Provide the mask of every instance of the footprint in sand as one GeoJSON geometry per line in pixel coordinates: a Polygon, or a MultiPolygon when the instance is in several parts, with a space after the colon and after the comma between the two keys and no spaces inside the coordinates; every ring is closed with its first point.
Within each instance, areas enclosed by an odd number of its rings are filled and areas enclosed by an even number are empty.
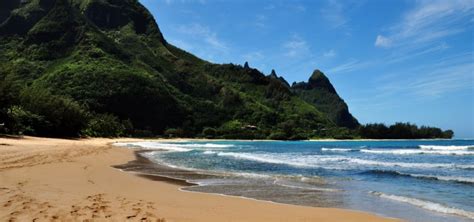
{"type": "MultiPolygon", "coordinates": [[[[0,188],[0,195],[6,201],[0,203],[4,207],[8,208],[11,213],[5,218],[0,218],[0,221],[90,221],[153,221],[164,222],[165,220],[156,216],[156,209],[153,202],[147,202],[143,200],[134,201],[120,196],[113,199],[116,201],[110,201],[107,195],[101,193],[85,197],[83,202],[79,201],[77,204],[71,205],[69,209],[63,209],[54,207],[48,202],[42,202],[23,194],[20,188],[13,190],[6,188],[0,188]]],[[[24,186],[27,182],[20,182],[18,186],[24,186]]]]}

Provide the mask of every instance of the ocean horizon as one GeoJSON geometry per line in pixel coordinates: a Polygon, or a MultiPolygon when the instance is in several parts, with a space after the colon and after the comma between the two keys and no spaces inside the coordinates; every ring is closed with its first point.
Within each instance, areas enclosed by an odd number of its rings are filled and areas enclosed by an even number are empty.
{"type": "Polygon", "coordinates": [[[163,167],[146,167],[134,165],[121,168],[127,171],[133,171],[183,180],[195,185],[182,188],[183,190],[228,195],[287,204],[321,207],[334,207],[371,212],[384,216],[404,219],[410,221],[473,221],[474,214],[474,140],[368,140],[346,141],[269,141],[195,140],[175,142],[157,141],[118,143],[114,145],[140,149],[138,155],[151,161],[152,165],[163,167]]]}

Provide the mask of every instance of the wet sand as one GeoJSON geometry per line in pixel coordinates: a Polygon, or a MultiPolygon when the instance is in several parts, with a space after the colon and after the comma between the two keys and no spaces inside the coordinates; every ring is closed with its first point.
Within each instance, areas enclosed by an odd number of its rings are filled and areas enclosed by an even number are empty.
{"type": "Polygon", "coordinates": [[[0,221],[212,221],[360,221],[395,221],[367,213],[341,209],[293,206],[219,195],[179,191],[180,187],[190,185],[185,182],[168,178],[124,172],[113,167],[135,160],[134,151],[110,146],[112,142],[139,141],[135,139],[92,139],[70,140],[26,137],[22,139],[0,138],[0,221]]]}

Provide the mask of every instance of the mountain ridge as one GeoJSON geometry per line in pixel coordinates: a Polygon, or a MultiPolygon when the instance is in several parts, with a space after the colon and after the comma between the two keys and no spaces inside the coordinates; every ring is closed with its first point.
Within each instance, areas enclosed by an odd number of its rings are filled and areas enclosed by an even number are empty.
{"type": "Polygon", "coordinates": [[[1,101],[0,117],[5,123],[7,132],[46,136],[152,136],[158,135],[191,137],[261,139],[300,139],[320,137],[354,137],[359,123],[349,112],[346,104],[339,96],[327,77],[317,69],[307,82],[291,86],[274,72],[267,76],[258,70],[245,65],[225,64],[214,64],[201,59],[167,42],[150,12],[136,0],[14,0],[9,3],[0,3],[4,10],[0,11],[0,90],[1,101]]]}
{"type": "Polygon", "coordinates": [[[317,69],[316,69],[310,77],[307,82],[303,82],[295,83],[291,87],[294,93],[307,102],[319,108],[323,112],[327,114],[331,120],[335,122],[339,126],[346,127],[350,129],[354,129],[360,125],[357,119],[353,117],[349,110],[347,105],[343,99],[339,97],[334,87],[324,73],[317,69]]]}

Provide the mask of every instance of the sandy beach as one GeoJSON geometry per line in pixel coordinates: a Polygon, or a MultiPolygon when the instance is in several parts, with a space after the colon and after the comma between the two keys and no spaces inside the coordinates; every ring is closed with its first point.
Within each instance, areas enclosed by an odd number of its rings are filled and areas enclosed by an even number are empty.
{"type": "Polygon", "coordinates": [[[307,207],[286,205],[227,196],[179,191],[181,185],[165,181],[152,180],[115,169],[112,166],[126,163],[135,159],[133,151],[110,146],[112,142],[134,141],[134,139],[90,139],[70,140],[27,137],[20,139],[0,138],[0,221],[168,221],[294,221],[397,221],[367,213],[341,209],[307,207]]]}

